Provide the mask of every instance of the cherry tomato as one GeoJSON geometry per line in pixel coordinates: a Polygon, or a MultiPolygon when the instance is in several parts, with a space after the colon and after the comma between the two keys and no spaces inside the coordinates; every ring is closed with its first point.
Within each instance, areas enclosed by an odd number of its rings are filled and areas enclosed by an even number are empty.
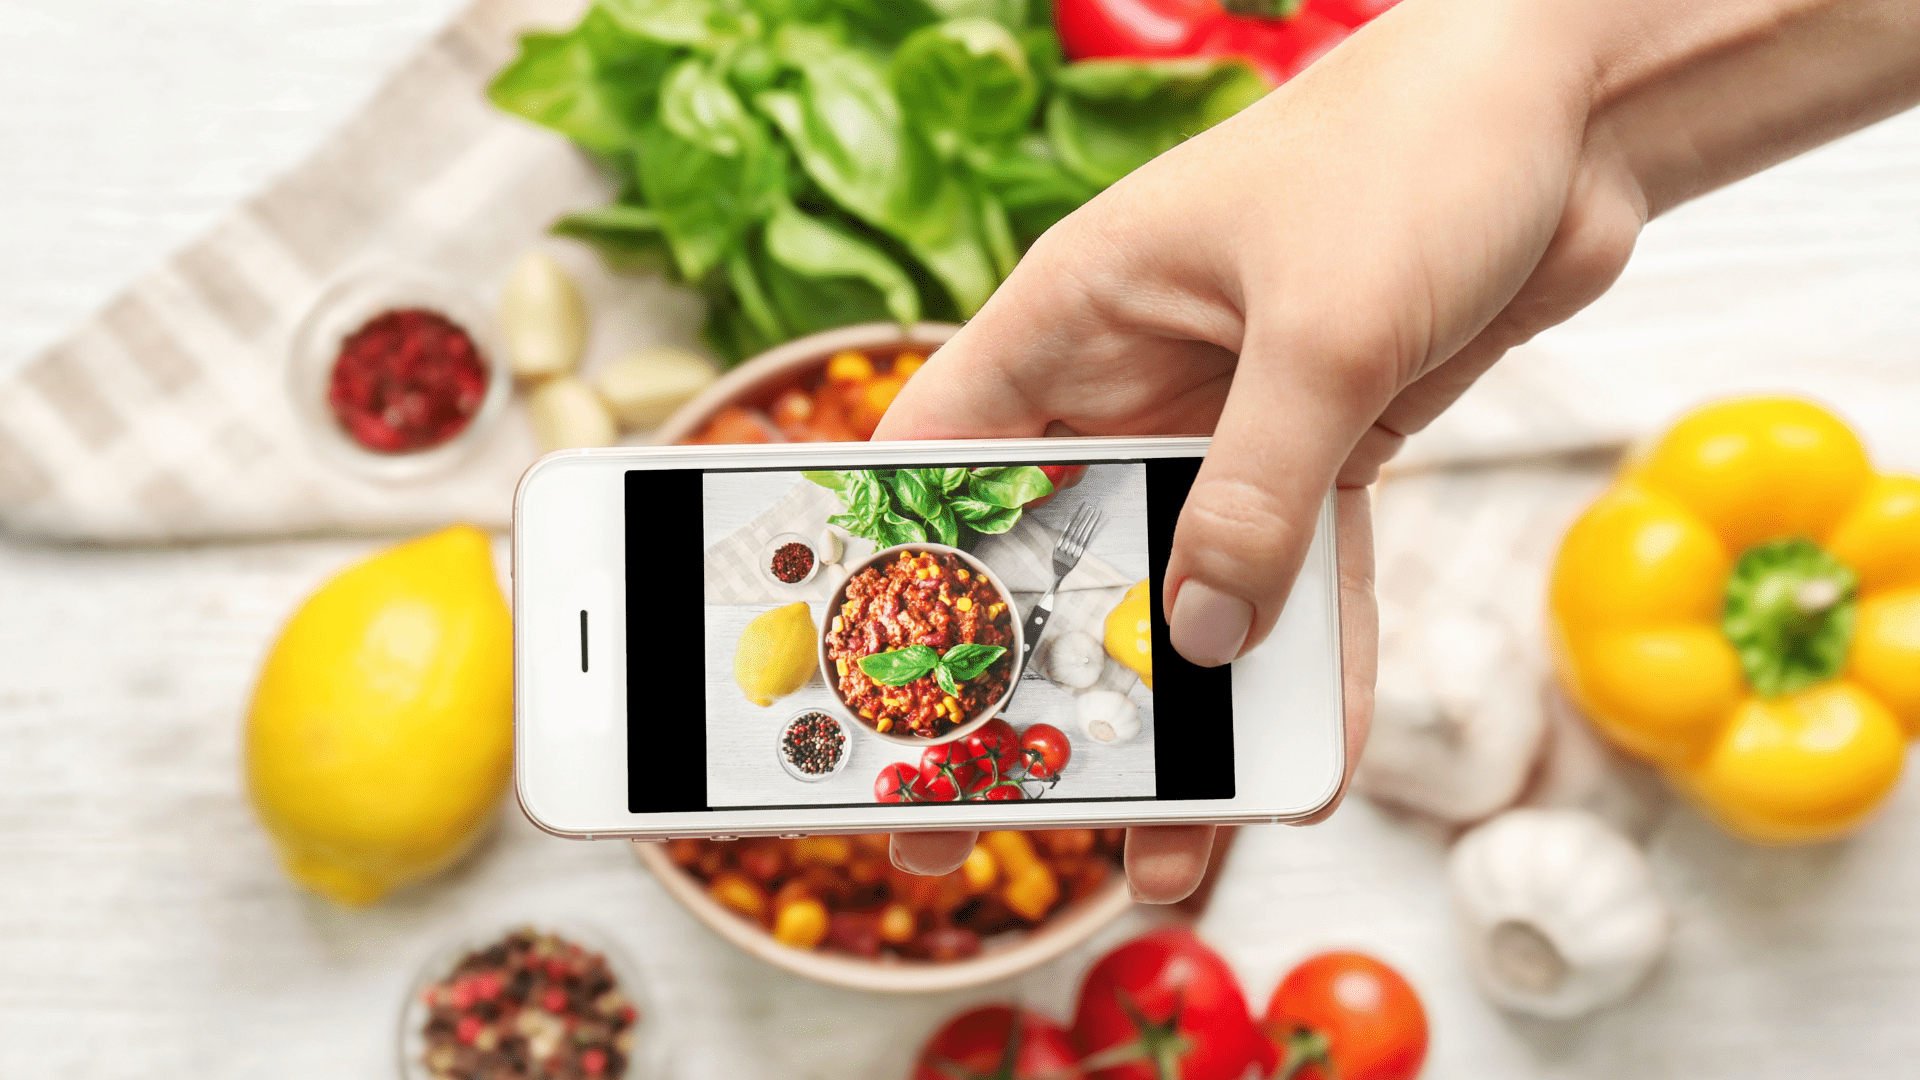
{"type": "Polygon", "coordinates": [[[1023,509],[1030,510],[1046,504],[1068,488],[1075,486],[1083,479],[1089,467],[1082,465],[1044,465],[1039,467],[1053,485],[1053,491],[1046,495],[1029,501],[1023,505],[1023,509]]]}
{"type": "Polygon", "coordinates": [[[1253,1021],[1240,985],[1225,961],[1185,927],[1169,927],[1125,943],[1102,958],[1083,979],[1071,1034],[1084,1059],[1138,1042],[1140,1056],[1089,1074],[1092,1080],[1238,1080],[1258,1065],[1258,1076],[1269,1076],[1276,1061],[1276,1050],[1253,1021]]]}
{"type": "Polygon", "coordinates": [[[1284,1074],[1303,1080],[1409,1080],[1418,1075],[1427,1050],[1428,1030],[1424,1009],[1412,987],[1398,972],[1372,957],[1352,952],[1331,952],[1311,957],[1287,973],[1273,994],[1263,1026],[1282,1056],[1284,1074]]]}
{"type": "Polygon", "coordinates": [[[1019,801],[1025,799],[1025,795],[1019,784],[1002,784],[987,788],[984,797],[988,801],[1019,801]]]}
{"type": "Polygon", "coordinates": [[[877,802],[892,803],[926,800],[927,796],[921,789],[919,773],[913,766],[903,763],[893,763],[883,768],[876,779],[874,791],[877,802]]]}
{"type": "Polygon", "coordinates": [[[1054,1019],[1030,1010],[990,1004],[951,1018],[921,1049],[912,1080],[1079,1080],[1083,1076],[1067,1032],[1054,1019]]]}
{"type": "Polygon", "coordinates": [[[1036,779],[1047,780],[1057,777],[1065,768],[1071,758],[1071,744],[1063,731],[1049,724],[1039,723],[1029,726],[1021,735],[1021,745],[1027,759],[1028,774],[1036,779]]]}
{"type": "Polygon", "coordinates": [[[1009,722],[994,716],[964,740],[973,767],[988,781],[995,778],[1004,779],[1011,778],[1024,762],[1020,737],[1009,722]]]}
{"type": "Polygon", "coordinates": [[[919,767],[919,786],[933,801],[951,801],[959,798],[962,792],[974,790],[981,784],[980,774],[974,763],[976,757],[968,749],[963,740],[932,746],[923,751],[919,767]]]}

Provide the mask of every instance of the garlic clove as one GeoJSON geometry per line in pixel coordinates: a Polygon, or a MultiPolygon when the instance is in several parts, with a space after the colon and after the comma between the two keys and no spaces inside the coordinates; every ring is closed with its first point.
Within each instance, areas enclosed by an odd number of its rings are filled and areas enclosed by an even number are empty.
{"type": "Polygon", "coordinates": [[[586,307],[570,274],[550,255],[536,251],[525,254],[510,275],[502,295],[499,318],[510,369],[522,378],[544,378],[576,371],[584,353],[589,327],[586,307]]]}
{"type": "Polygon", "coordinates": [[[655,346],[630,353],[603,367],[595,378],[595,385],[618,419],[630,429],[649,430],[659,427],[675,410],[696,396],[718,377],[712,365],[692,352],[672,346],[655,346]]]}
{"type": "Polygon", "coordinates": [[[824,526],[815,542],[816,554],[820,562],[830,565],[839,563],[844,552],[844,534],[837,526],[824,526]]]}
{"type": "Polygon", "coordinates": [[[1109,690],[1092,690],[1080,695],[1076,701],[1076,715],[1083,732],[1090,738],[1101,743],[1121,743],[1130,741],[1139,735],[1143,727],[1137,705],[1124,694],[1109,690]]]}
{"type": "Polygon", "coordinates": [[[613,420],[605,405],[587,384],[573,376],[559,376],[540,384],[529,394],[528,405],[529,415],[537,439],[545,452],[568,448],[608,446],[615,442],[617,434],[613,420]]]}

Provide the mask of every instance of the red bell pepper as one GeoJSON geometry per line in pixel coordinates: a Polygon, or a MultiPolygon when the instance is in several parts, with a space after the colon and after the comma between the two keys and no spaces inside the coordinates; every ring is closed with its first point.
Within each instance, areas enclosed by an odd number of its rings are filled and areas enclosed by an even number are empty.
{"type": "Polygon", "coordinates": [[[1114,58],[1160,59],[1238,55],[1252,63],[1273,86],[1294,76],[1358,27],[1392,6],[1395,0],[1248,0],[1054,0],[1055,22],[1064,52],[1069,59],[1114,58]]]}

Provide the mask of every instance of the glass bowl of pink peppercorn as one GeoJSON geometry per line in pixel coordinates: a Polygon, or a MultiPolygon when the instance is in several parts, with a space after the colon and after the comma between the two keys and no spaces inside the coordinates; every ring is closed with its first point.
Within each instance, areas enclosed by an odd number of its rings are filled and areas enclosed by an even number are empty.
{"type": "Polygon", "coordinates": [[[409,989],[398,1032],[400,1076],[407,1080],[443,1080],[484,1075],[532,1080],[652,1080],[657,1072],[647,1061],[650,1005],[628,955],[603,932],[566,920],[541,919],[488,931],[460,934],[429,955],[409,989]]]}

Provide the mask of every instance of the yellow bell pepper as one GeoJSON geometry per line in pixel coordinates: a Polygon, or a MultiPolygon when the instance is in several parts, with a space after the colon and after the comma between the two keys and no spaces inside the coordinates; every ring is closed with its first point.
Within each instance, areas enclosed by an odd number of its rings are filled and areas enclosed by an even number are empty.
{"type": "Polygon", "coordinates": [[[1920,477],[1875,474],[1856,435],[1838,418],[1804,400],[1759,396],[1714,403],[1687,415],[1647,452],[1627,464],[1617,481],[1570,530],[1558,554],[1549,590],[1555,671],[1575,701],[1615,744],[1660,766],[1674,784],[1733,833],[1761,842],[1794,843],[1837,838],[1858,826],[1893,788],[1904,761],[1904,740],[1920,732],[1920,477]]]}
{"type": "Polygon", "coordinates": [[[1142,580],[1131,587],[1106,617],[1104,624],[1104,645],[1107,652],[1122,665],[1138,674],[1147,688],[1152,689],[1152,649],[1150,580],[1142,580]]]}

